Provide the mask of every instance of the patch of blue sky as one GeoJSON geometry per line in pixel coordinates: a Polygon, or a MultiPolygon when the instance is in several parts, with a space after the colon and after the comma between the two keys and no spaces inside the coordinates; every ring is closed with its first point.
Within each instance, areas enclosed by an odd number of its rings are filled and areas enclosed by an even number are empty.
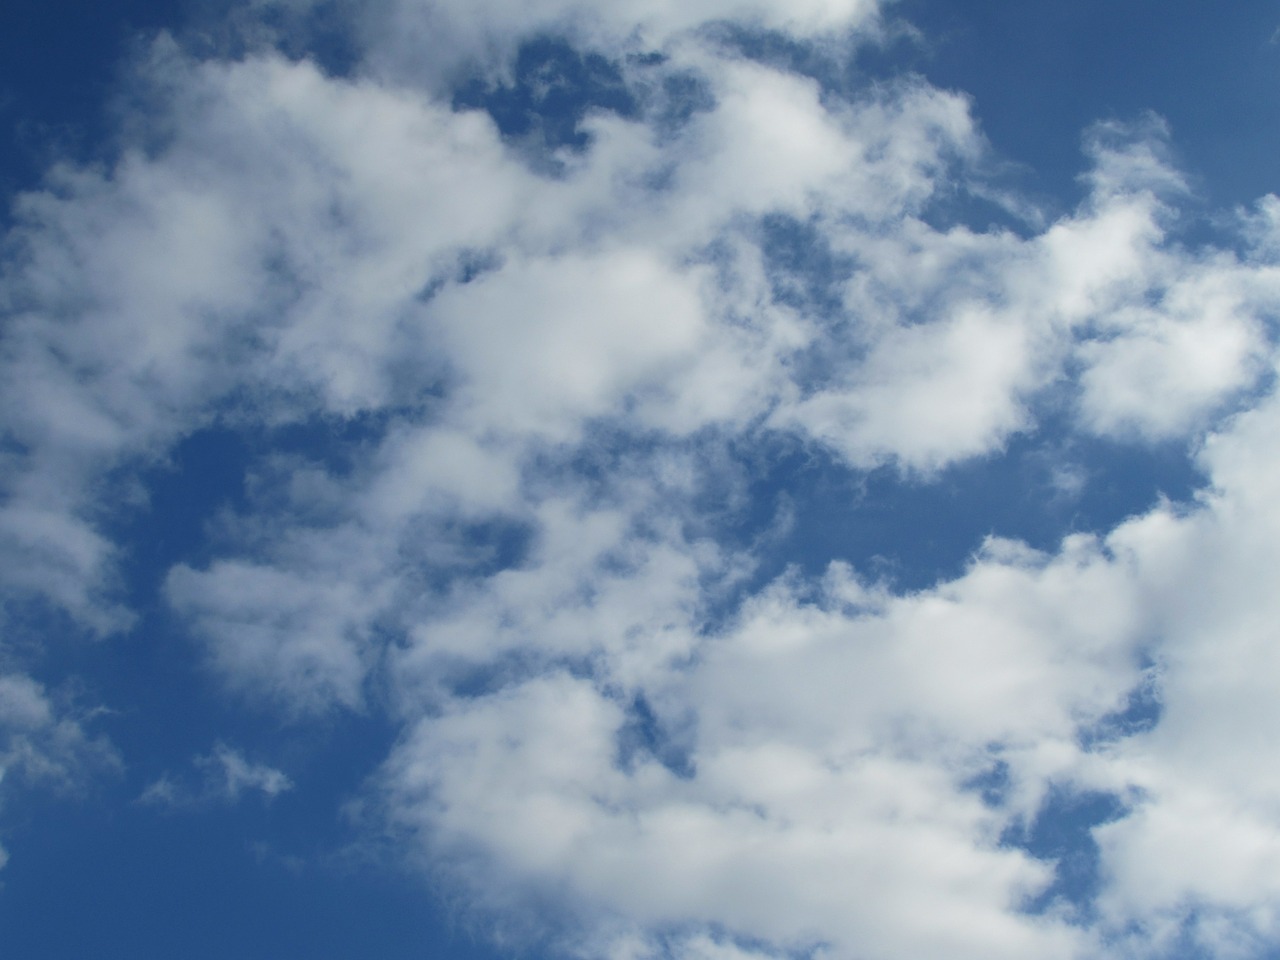
{"type": "Polygon", "coordinates": [[[98,777],[88,794],[17,793],[7,800],[4,841],[9,853],[0,905],[0,943],[11,956],[135,958],[176,954],[204,958],[350,957],[371,949],[388,958],[418,956],[428,948],[467,958],[498,956],[453,923],[425,888],[376,855],[352,822],[334,813],[350,802],[390,747],[394,734],[381,719],[342,712],[308,728],[284,727],[243,700],[232,707],[211,691],[181,633],[151,619],[109,651],[99,646],[74,652],[60,665],[92,679],[83,695],[103,708],[91,729],[110,738],[128,760],[118,775],[98,777]],[[140,799],[162,777],[184,782],[200,776],[190,758],[210,752],[218,737],[234,741],[251,756],[267,757],[287,771],[295,788],[269,800],[249,795],[236,802],[179,802],[172,810],[140,799]]]}
{"type": "Polygon", "coordinates": [[[1091,727],[1081,730],[1078,737],[1081,746],[1087,750],[1101,748],[1124,738],[1148,732],[1156,727],[1162,717],[1164,706],[1160,689],[1161,675],[1159,663],[1149,662],[1145,665],[1143,681],[1131,690],[1122,708],[1104,716],[1091,727]]]}
{"type": "Polygon", "coordinates": [[[330,77],[352,77],[360,64],[360,41],[351,28],[350,11],[341,0],[323,0],[308,4],[264,3],[257,7],[250,31],[243,30],[238,22],[239,4],[234,0],[187,0],[194,4],[183,38],[199,53],[211,52],[223,55],[242,55],[262,43],[264,29],[275,48],[294,59],[305,59],[316,64],[330,77]]]}
{"type": "Polygon", "coordinates": [[[589,148],[591,140],[583,121],[592,113],[608,113],[649,124],[660,138],[674,136],[696,114],[711,109],[715,102],[705,79],[692,69],[671,70],[668,56],[655,52],[631,54],[615,60],[590,49],[580,50],[563,38],[548,34],[520,43],[509,75],[495,77],[484,74],[473,75],[456,85],[451,99],[454,109],[482,109],[491,117],[503,137],[519,145],[535,168],[556,175],[565,169],[557,151],[580,155],[589,148]]]}
{"type": "Polygon", "coordinates": [[[769,214],[762,218],[759,228],[765,267],[770,277],[773,297],[779,302],[803,311],[810,317],[846,320],[842,289],[858,267],[856,258],[833,250],[827,235],[817,224],[781,214],[769,214]]]}
{"type": "Polygon", "coordinates": [[[696,770],[690,735],[691,729],[688,723],[676,726],[657,715],[643,692],[631,696],[626,706],[626,720],[617,735],[618,764],[624,771],[632,771],[639,757],[652,758],[679,778],[689,780],[695,775],[696,770]]]}
{"type": "Polygon", "coordinates": [[[1061,210],[1069,210],[1085,193],[1078,181],[1080,133],[1099,120],[1133,121],[1150,110],[1171,123],[1177,152],[1194,178],[1195,188],[1218,207],[1252,203],[1257,197],[1280,188],[1272,159],[1280,150],[1280,104],[1271,93],[1280,81],[1280,48],[1274,41],[1278,24],[1274,4],[1248,1],[1221,8],[1188,0],[1137,0],[1120,4],[1099,0],[1053,4],[1029,4],[1011,0],[902,0],[892,9],[921,30],[919,43],[896,43],[891,69],[913,68],[940,86],[961,90],[970,96],[979,122],[1001,156],[1024,165],[1029,187],[1061,210]]]}
{"type": "MultiPolygon", "coordinates": [[[[225,425],[200,430],[179,443],[166,463],[148,469],[141,478],[146,493],[132,510],[117,515],[108,529],[116,540],[130,545],[125,566],[127,600],[133,609],[164,611],[161,591],[166,576],[177,563],[202,569],[223,555],[267,560],[283,513],[292,523],[322,529],[350,519],[340,499],[293,495],[291,479],[315,471],[328,483],[340,485],[361,479],[380,444],[403,418],[390,409],[349,417],[321,417],[271,428],[247,425],[238,430],[225,425]]],[[[406,543],[437,541],[456,545],[435,560],[420,558],[412,579],[417,589],[441,595],[463,577],[485,577],[518,565],[527,554],[534,534],[528,522],[518,517],[498,514],[477,518],[426,516],[413,521],[401,532],[406,543]]]]}
{"type": "Polygon", "coordinates": [[[503,257],[497,250],[463,249],[457,252],[455,262],[436,272],[424,285],[415,298],[422,302],[428,302],[451,284],[467,284],[495,270],[500,269],[503,264],[503,257]]]}
{"type": "Polygon", "coordinates": [[[1023,541],[1035,549],[1051,552],[1071,533],[1103,534],[1121,521],[1150,509],[1163,499],[1188,502],[1205,480],[1187,450],[1177,443],[1138,445],[1076,435],[1052,418],[1038,431],[1014,435],[1002,451],[954,464],[935,475],[912,477],[891,464],[868,470],[851,470],[822,448],[781,441],[750,451],[744,474],[750,478],[746,513],[726,520],[731,534],[747,544],[778,525],[780,515],[788,518],[779,539],[763,557],[758,576],[766,581],[794,564],[809,575],[819,575],[833,561],[845,561],[870,579],[882,579],[903,591],[920,590],[961,574],[987,536],[1023,541]]]}
{"type": "MultiPolygon", "coordinates": [[[[105,4],[16,2],[4,5],[0,12],[0,196],[8,198],[17,191],[35,186],[53,161],[92,159],[102,156],[102,144],[114,140],[111,116],[103,110],[140,35],[183,22],[181,6],[161,0],[115,0],[105,4]]],[[[7,201],[0,212],[7,226],[9,210],[7,201]]]]}
{"type": "Polygon", "coordinates": [[[156,601],[155,594],[168,570],[176,563],[203,565],[231,540],[228,522],[251,515],[265,497],[279,497],[288,485],[278,482],[296,469],[310,466],[337,480],[352,477],[395,420],[392,411],[382,410],[349,417],[324,416],[270,427],[233,414],[230,422],[198,429],[178,442],[161,463],[124,466],[119,484],[136,483],[136,496],[105,518],[104,529],[117,542],[128,544],[124,569],[127,600],[132,605],[146,607],[156,601]]]}
{"type": "MultiPolygon", "coordinates": [[[[381,957],[419,957],[424,950],[478,960],[502,955],[439,905],[429,889],[367,843],[367,836],[340,811],[355,800],[396,739],[397,731],[378,710],[336,710],[305,725],[282,725],[266,704],[244,695],[228,698],[213,679],[186,630],[156,595],[165,574],[177,560],[198,564],[211,550],[211,527],[222,512],[246,508],[243,478],[252,468],[254,439],[225,429],[203,431],[179,445],[168,467],[151,471],[148,503],[128,524],[130,600],[141,619],[132,631],[101,644],[72,636],[46,650],[31,672],[53,690],[67,690],[97,707],[88,728],[93,736],[106,736],[127,760],[123,769],[94,783],[88,794],[18,793],[6,800],[4,842],[9,852],[0,904],[0,945],[12,956],[132,958],[178,954],[195,958],[345,958],[371,951],[381,957]],[[167,777],[200,790],[192,760],[223,740],[286,771],[295,788],[271,799],[248,797],[236,803],[178,802],[172,810],[142,801],[148,787],[167,777]],[[57,916],[75,916],[75,923],[56,923],[57,916]]],[[[272,444],[300,442],[311,456],[337,462],[357,447],[368,426],[325,424],[275,435],[272,444]]],[[[22,626],[49,637],[60,618],[47,613],[22,626]]]]}
{"type": "MultiPolygon", "coordinates": [[[[697,114],[711,110],[715,105],[714,97],[705,79],[692,70],[677,71],[663,70],[659,84],[641,89],[640,99],[645,109],[646,119],[658,132],[660,136],[674,136],[697,114]]],[[[663,60],[652,60],[649,65],[660,65],[663,60]]],[[[647,61],[639,60],[638,65],[643,68],[647,61]]]]}
{"type": "Polygon", "coordinates": [[[1121,798],[1113,794],[1091,791],[1077,791],[1056,785],[1051,789],[1032,824],[1010,828],[1002,839],[1005,844],[1023,849],[1038,859],[1054,863],[1054,881],[1024,906],[1028,912],[1035,913],[1051,909],[1058,903],[1065,902],[1073,908],[1075,921],[1083,923],[1093,919],[1094,902],[1100,888],[1100,859],[1098,846],[1091,833],[1094,828],[1124,816],[1129,809],[1121,798]]]}
{"type": "Polygon", "coordinates": [[[469,960],[493,960],[506,955],[438,902],[425,882],[408,877],[395,862],[316,841],[329,831],[327,818],[309,815],[305,788],[316,786],[299,780],[299,787],[266,805],[250,800],[232,807],[160,813],[118,791],[99,793],[94,803],[46,802],[23,830],[6,839],[11,856],[0,901],[0,939],[8,956],[117,960],[177,956],[200,960],[278,960],[285,957],[338,960],[367,956],[398,960],[434,955],[469,960]]]}
{"type": "Polygon", "coordinates": [[[452,96],[454,109],[483,109],[491,116],[503,136],[526,146],[534,160],[558,170],[554,153],[562,148],[578,154],[586,150],[591,140],[581,124],[588,111],[608,111],[627,118],[637,116],[640,107],[619,66],[597,52],[581,51],[560,37],[544,36],[520,44],[509,80],[475,77],[459,85],[452,96]]]}
{"type": "MultiPolygon", "coordinates": [[[[1072,922],[1087,926],[1098,919],[1096,901],[1103,883],[1100,849],[1092,833],[1095,828],[1129,815],[1135,802],[1141,802],[1141,793],[1127,797],[1113,793],[1058,784],[1052,786],[1031,821],[1016,823],[1007,828],[1001,838],[1002,844],[1024,850],[1041,861],[1053,863],[1053,882],[1029,899],[1023,908],[1032,914],[1069,907],[1072,922]]],[[[1162,711],[1157,668],[1149,666],[1144,681],[1131,691],[1123,708],[1105,716],[1079,736],[1081,746],[1088,751],[1125,738],[1152,730],[1159,721],[1162,711]]],[[[997,808],[1005,802],[1010,784],[1008,764],[998,759],[989,770],[966,785],[979,792],[986,803],[997,808]]],[[[1181,949],[1172,956],[1187,955],[1181,949]]]]}

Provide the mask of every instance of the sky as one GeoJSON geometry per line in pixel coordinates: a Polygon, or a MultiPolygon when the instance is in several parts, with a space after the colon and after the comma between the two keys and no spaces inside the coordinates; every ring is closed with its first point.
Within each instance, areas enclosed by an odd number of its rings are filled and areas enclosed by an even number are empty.
{"type": "Polygon", "coordinates": [[[15,1],[0,14],[0,957],[451,960],[1257,960],[1280,957],[1280,642],[1280,395],[1280,99],[1280,7],[1272,3],[955,0],[196,0],[15,1]]]}

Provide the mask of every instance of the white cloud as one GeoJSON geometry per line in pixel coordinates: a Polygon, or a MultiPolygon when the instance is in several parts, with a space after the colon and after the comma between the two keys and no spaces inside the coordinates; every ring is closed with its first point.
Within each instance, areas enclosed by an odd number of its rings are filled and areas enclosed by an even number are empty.
{"type": "MultiPolygon", "coordinates": [[[[1275,371],[1269,323],[1279,303],[1275,198],[1266,198],[1221,247],[1185,248],[1172,232],[1186,185],[1167,159],[1161,125],[1098,127],[1088,139],[1090,197],[1074,212],[1028,235],[931,224],[930,202],[975,178],[985,150],[964,98],[911,80],[847,98],[701,39],[694,27],[724,16],[806,37],[869,23],[870,3],[636,2],[608,6],[384,3],[367,13],[367,60],[346,80],[267,52],[230,62],[194,60],[161,41],[145,71],[160,106],[149,149],[129,148],[110,171],[65,168],[21,202],[2,297],[12,317],[1,356],[8,481],[0,528],[11,594],[39,593],[99,633],[129,626],[113,592],[107,476],[161,461],[180,439],[213,423],[261,427],[375,415],[350,470],[282,453],[254,463],[244,515],[226,521],[216,557],[169,570],[164,594],[233,691],[273,701],[295,719],[336,709],[382,711],[403,733],[370,790],[413,850],[491,909],[557,910],[572,919],[571,948],[621,957],[672,953],[715,960],[804,952],[882,960],[915,957],[1105,957],[1102,936],[1179,927],[1198,903],[1197,936],[1221,951],[1275,935],[1278,782],[1272,777],[1273,661],[1277,401],[1222,419],[1275,371]],[[747,512],[745,466],[767,441],[823,445],[851,472],[886,464],[926,477],[963,459],[993,454],[1065,396],[1072,429],[1133,442],[1200,438],[1211,487],[1187,509],[1162,504],[1106,533],[1072,535],[1046,554],[990,537],[956,578],[905,596],[838,562],[816,583],[794,571],[751,593],[752,550],[717,541],[717,520],[747,512]],[[650,117],[588,116],[589,148],[540,175],[482,113],[454,110],[435,83],[463,58],[503,57],[521,37],[564,25],[608,52],[662,46],[667,61],[621,66],[636,84],[693,72],[708,102],[676,131],[650,117]],[[1025,908],[1053,882],[1053,866],[1011,843],[1055,788],[1120,792],[1134,809],[1096,832],[1103,879],[1095,928],[1061,902],[1042,915],[1025,908]],[[1158,663],[1163,714],[1152,729],[1100,743],[1089,738],[1148,678],[1147,659],[1158,663]],[[811,274],[770,250],[770,223],[805,229],[837,266],[811,274]],[[424,85],[402,54],[429,33],[427,49],[454,48],[424,85]],[[976,784],[1002,770],[1005,791],[985,799],[976,784]],[[823,288],[824,306],[787,292],[823,288]]],[[[4,766],[49,779],[92,744],[30,679],[0,679],[4,766]]],[[[147,803],[273,797],[293,787],[284,773],[222,745],[196,762],[203,781],[165,775],[143,792],[147,803]]]]}
{"type": "Polygon", "coordinates": [[[265,764],[249,762],[237,751],[219,743],[215,748],[211,756],[197,760],[198,764],[210,772],[212,782],[216,784],[216,789],[232,802],[237,801],[245,791],[256,791],[262,793],[265,798],[270,799],[293,788],[293,784],[289,777],[280,771],[265,764]]]}
{"type": "MultiPolygon", "coordinates": [[[[1274,398],[1212,437],[1203,456],[1217,490],[1187,512],[1161,505],[1103,538],[1072,537],[1052,556],[993,540],[961,578],[916,595],[896,596],[835,566],[819,590],[797,578],[784,579],[747,604],[737,623],[700,642],[690,666],[644,674],[636,682],[656,715],[656,743],[623,760],[632,684],[553,671],[447,702],[442,713],[421,718],[388,762],[382,778],[391,817],[422,839],[433,857],[454,858],[486,897],[508,909],[520,890],[562,889],[575,910],[656,930],[704,925],[788,951],[821,943],[836,955],[911,956],[941,947],[981,955],[1108,955],[1080,927],[1018,914],[1018,904],[1046,888],[1052,869],[999,841],[1036,817],[1050,785],[1119,792],[1133,810],[1094,831],[1101,846],[1101,936],[1131,936],[1130,951],[1159,956],[1166,931],[1186,930],[1223,955],[1251,956],[1274,936],[1274,863],[1280,835],[1271,766],[1275,670],[1269,640],[1276,615],[1267,573],[1276,566],[1273,443],[1280,406],[1274,398]],[[1144,683],[1146,657],[1158,662],[1161,717],[1150,730],[1100,742],[1089,736],[1144,683]],[[973,783],[999,760],[1009,782],[1002,796],[982,802],[973,783]],[[672,748],[688,755],[677,767],[662,758],[672,748]],[[922,899],[935,922],[921,929],[922,899]]],[[[550,650],[582,612],[570,610],[553,625],[521,624],[521,639],[532,650],[550,650]]]]}
{"type": "Polygon", "coordinates": [[[519,43],[529,37],[566,35],[584,45],[612,53],[672,49],[703,27],[730,22],[817,39],[877,29],[879,4],[876,0],[802,0],[784,5],[764,0],[630,0],[606,5],[580,0],[538,0],[529,4],[497,0],[426,2],[421,0],[383,0],[357,6],[351,15],[362,38],[364,58],[381,74],[436,86],[457,78],[457,73],[478,66],[494,73],[505,72],[519,43]]]}
{"type": "Polygon", "coordinates": [[[687,366],[687,359],[703,339],[704,313],[697,297],[697,276],[678,272],[646,252],[619,250],[588,258],[566,257],[508,265],[493,274],[444,292],[428,307],[430,322],[439,325],[444,348],[467,378],[456,399],[460,419],[477,435],[499,432],[560,442],[573,441],[585,421],[614,412],[624,396],[666,379],[667,372],[687,366]]]}
{"type": "MultiPolygon", "coordinates": [[[[1116,574],[1095,543],[1080,538],[1054,559],[995,542],[964,578],[927,594],[897,598],[834,567],[817,601],[803,599],[804,584],[784,581],[748,605],[737,625],[701,643],[691,667],[639,675],[640,689],[658,715],[659,733],[688,753],[686,773],[662,765],[660,746],[623,764],[619,754],[635,679],[598,673],[595,680],[554,671],[503,687],[494,694],[451,700],[440,716],[423,717],[393,755],[383,775],[391,818],[417,832],[435,856],[459,857],[495,897],[565,885],[570,902],[658,929],[707,926],[791,951],[822,943],[838,954],[897,957],[944,949],[972,956],[1073,955],[1084,943],[1068,925],[1018,915],[1018,905],[1048,885],[1052,868],[1000,843],[1005,829],[1036,813],[1045,785],[1081,761],[1077,733],[1117,707],[1141,677],[1136,652],[1144,621],[1125,576],[1116,574]],[[1004,805],[984,805],[971,782],[999,759],[1010,766],[1013,789],[1004,805]]],[[[523,643],[545,651],[591,614],[569,608],[551,624],[520,623],[523,643]]],[[[660,595],[634,584],[651,606],[660,595]]]]}
{"type": "Polygon", "coordinates": [[[149,784],[138,798],[140,803],[171,808],[193,807],[211,803],[235,804],[247,793],[259,793],[266,802],[294,788],[293,781],[283,772],[264,763],[256,763],[249,760],[239,751],[223,743],[217,743],[210,754],[196,757],[193,762],[202,775],[201,782],[196,784],[185,778],[166,773],[149,784]]]}
{"type": "Polygon", "coordinates": [[[297,571],[234,561],[220,561],[199,574],[184,565],[173,569],[166,587],[171,604],[191,620],[194,630],[208,638],[214,663],[238,684],[273,694],[305,711],[321,709],[332,702],[354,708],[362,701],[364,635],[371,611],[376,610],[376,597],[367,596],[365,586],[345,579],[332,580],[333,570],[322,570],[320,577],[309,574],[305,560],[297,571]]]}
{"type": "Polygon", "coordinates": [[[422,402],[423,388],[433,391],[431,426],[477,443],[507,492],[531,440],[573,441],[587,422],[610,417],[684,433],[760,422],[809,434],[860,466],[889,461],[928,471],[999,447],[1011,433],[1032,427],[1034,394],[1057,375],[1079,331],[1083,418],[1095,430],[1168,436],[1198,425],[1256,376],[1263,344],[1259,315],[1275,300],[1274,268],[1221,253],[1193,257],[1163,244],[1157,201],[1114,171],[1131,167],[1156,180],[1146,148],[1097,150],[1109,186],[1076,215],[1031,238],[928,228],[914,216],[956,163],[980,150],[963,99],[909,83],[848,104],[820,99],[813,82],[697,48],[670,69],[702,69],[717,100],[673,139],[660,141],[643,121],[596,118],[597,144],[559,180],[535,176],[503,145],[486,118],[453,111],[419,91],[323,77],[314,67],[265,55],[235,64],[195,63],[161,44],[149,68],[167,98],[169,135],[158,154],[127,153],[110,176],[70,169],[57,175],[61,192],[26,197],[16,238],[25,253],[8,282],[6,298],[25,305],[8,338],[10,432],[29,452],[13,460],[3,528],[19,567],[9,589],[42,590],[101,632],[129,623],[108,599],[115,552],[94,524],[97,479],[115,466],[158,459],[175,440],[219,416],[280,422],[320,413],[341,416],[422,402]],[[799,217],[858,268],[831,279],[845,303],[842,317],[814,317],[772,300],[754,218],[767,213],[799,217]],[[494,267],[468,283],[449,282],[462,258],[486,250],[494,267]],[[824,382],[807,379],[804,357],[824,355],[832,370],[824,382]],[[123,359],[106,367],[93,358],[115,352],[123,359]],[[667,187],[643,186],[665,168],[667,187]]]}
{"type": "MultiPolygon", "coordinates": [[[[122,765],[118,752],[106,737],[92,732],[93,711],[85,711],[64,691],[51,691],[30,676],[0,667],[0,822],[7,827],[5,806],[13,801],[50,793],[65,796],[80,796],[94,780],[118,772],[122,765]]],[[[0,845],[0,870],[8,863],[10,854],[0,845]]],[[[6,653],[5,645],[0,642],[0,656],[6,653]]]]}
{"type": "MultiPolygon", "coordinates": [[[[6,797],[12,797],[14,791],[50,791],[63,794],[75,794],[93,779],[119,770],[121,762],[117,751],[105,737],[92,735],[90,715],[65,696],[51,693],[40,683],[19,672],[0,673],[0,814],[6,797]]],[[[0,867],[8,856],[0,848],[0,867]]]]}
{"type": "Polygon", "coordinates": [[[1243,932],[1267,941],[1276,934],[1271,915],[1277,892],[1270,877],[1280,835],[1269,731],[1274,720],[1273,686],[1276,666],[1271,640],[1276,603],[1266,572],[1274,567],[1278,516],[1273,505],[1277,478],[1270,452],[1280,420],[1274,394],[1208,441],[1202,456],[1216,487],[1188,514],[1163,509],[1129,523],[1114,535],[1112,541],[1140,564],[1143,598],[1154,616],[1153,634],[1161,665],[1162,714],[1159,723],[1145,733],[1116,743],[1109,751],[1107,776],[1128,779],[1144,792],[1134,814],[1097,830],[1110,882],[1101,903],[1118,925],[1132,919],[1156,925],[1161,918],[1178,923],[1194,904],[1195,932],[1211,948],[1232,956],[1226,941],[1243,932]]]}

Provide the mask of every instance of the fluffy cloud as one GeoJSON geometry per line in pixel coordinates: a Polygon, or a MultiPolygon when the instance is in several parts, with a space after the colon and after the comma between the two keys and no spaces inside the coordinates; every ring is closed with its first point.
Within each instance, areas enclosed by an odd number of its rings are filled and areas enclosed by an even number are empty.
{"type": "MultiPolygon", "coordinates": [[[[1222,955],[1254,956],[1274,935],[1270,878],[1280,830],[1270,769],[1273,595],[1265,574],[1274,567],[1275,472],[1268,458],[1278,407],[1273,398],[1211,438],[1203,458],[1217,489],[1191,508],[1158,507],[1099,539],[1077,534],[1048,556],[1008,542],[990,541],[961,578],[903,597],[835,565],[820,586],[789,575],[749,601],[731,624],[699,640],[694,660],[628,685],[599,670],[586,676],[557,669],[505,676],[489,693],[457,695],[412,726],[381,775],[390,817],[467,875],[494,909],[545,910],[548,885],[612,929],[638,922],[650,930],[717,929],[785,952],[823,947],[835,955],[906,956],[944,948],[981,955],[1110,955],[1109,942],[1144,955],[1161,955],[1187,934],[1222,955]],[[1122,815],[1095,828],[1102,874],[1094,932],[1066,922],[1074,910],[1065,900],[1045,915],[1020,911],[1050,889],[1054,868],[1010,842],[1036,821],[1051,789],[1119,796],[1122,815]],[[1128,729],[1117,721],[1149,680],[1155,662],[1160,716],[1128,729]],[[997,769],[1004,780],[995,794],[979,787],[997,769]]],[[[548,650],[564,635],[563,618],[551,628],[521,623],[522,638],[533,650],[548,650]]]]}
{"type": "MultiPolygon", "coordinates": [[[[944,948],[967,955],[1073,955],[1085,945],[1077,931],[1059,921],[1020,915],[1019,908],[1049,886],[1053,868],[1004,842],[1009,830],[1035,815],[1048,784],[1082,762],[1079,733],[1119,708],[1142,676],[1138,653],[1146,622],[1127,575],[1114,569],[1097,543],[1081,537],[1052,558],[993,542],[963,578],[925,594],[899,598],[835,566],[815,596],[803,582],[788,577],[748,603],[734,623],[703,641],[692,666],[644,675],[644,686],[553,670],[502,685],[490,694],[450,698],[443,711],[416,722],[382,773],[392,818],[475,873],[476,890],[515,890],[546,908],[538,891],[567,884],[571,903],[659,930],[706,926],[789,951],[823,946],[835,955],[906,956],[944,948]],[[984,802],[974,783],[998,764],[1009,770],[1010,790],[1000,802],[984,802]]],[[[551,625],[522,624],[525,644],[542,651],[566,634],[562,621],[589,617],[568,608],[551,625]]]]}
{"type": "Polygon", "coordinates": [[[1143,793],[1133,815],[1101,828],[1098,833],[1111,883],[1101,902],[1116,920],[1167,933],[1185,918],[1192,903],[1195,934],[1222,955],[1248,955],[1274,936],[1270,866],[1277,848],[1276,789],[1269,758],[1273,748],[1265,736],[1274,706],[1269,689],[1275,666],[1270,624],[1277,611],[1265,571],[1274,563],[1277,517],[1272,503],[1278,476],[1266,452],[1280,425],[1274,394],[1207,442],[1202,458],[1216,483],[1197,508],[1183,514],[1166,508],[1129,523],[1112,537],[1125,553],[1141,560],[1142,594],[1156,618],[1153,630],[1161,662],[1162,717],[1150,730],[1111,746],[1104,775],[1129,778],[1143,793]]]}
{"type": "MultiPolygon", "coordinates": [[[[982,229],[946,220],[946,200],[982,184],[985,147],[964,97],[909,79],[851,92],[752,58],[706,25],[730,19],[820,46],[875,22],[870,3],[645,2],[618,5],[382,2],[359,14],[363,58],[347,77],[262,49],[235,60],[199,60],[161,39],[142,68],[152,112],[109,170],[63,167],[19,203],[5,263],[3,383],[5,492],[0,528],[9,597],[40,597],[97,634],[129,629],[111,521],[147,506],[130,481],[207,427],[253,432],[269,449],[288,427],[345,427],[340,465],[319,449],[274,450],[251,463],[241,514],[222,518],[216,544],[168,570],[162,592],[221,682],[241,697],[271,701],[295,723],[334,710],[370,711],[395,726],[400,738],[367,791],[411,853],[490,911],[584,955],[643,956],[1073,957],[1158,952],[1188,931],[1222,954],[1275,938],[1278,783],[1268,774],[1276,665],[1272,651],[1277,411],[1270,321],[1280,303],[1276,198],[1237,218],[1217,245],[1185,246],[1174,230],[1186,190],[1157,123],[1100,126],[1086,136],[1088,196],[1048,225],[982,229]],[[1064,420],[1069,438],[1196,444],[1209,484],[1192,504],[1159,503],[1111,530],[1071,534],[1045,553],[991,536],[958,576],[910,594],[837,560],[819,577],[758,578],[771,543],[751,471],[775,449],[822,449],[846,478],[882,466],[920,483],[1040,430],[1047,413],[1064,420]],[[586,145],[534,158],[481,110],[455,108],[447,82],[465,67],[501,76],[519,42],[547,30],[614,59],[635,111],[588,110],[576,121],[586,145]],[[1094,830],[1100,882],[1072,900],[1056,866],[1027,841],[1054,795],[1115,795],[1122,813],[1094,830]],[[1155,677],[1160,715],[1126,727],[1126,710],[1155,677]]],[[[4,764],[33,776],[88,748],[29,677],[0,679],[4,764]]],[[[291,789],[286,775],[221,745],[199,762],[211,798],[291,789]]],[[[165,777],[143,799],[170,802],[194,789],[165,777]]]]}

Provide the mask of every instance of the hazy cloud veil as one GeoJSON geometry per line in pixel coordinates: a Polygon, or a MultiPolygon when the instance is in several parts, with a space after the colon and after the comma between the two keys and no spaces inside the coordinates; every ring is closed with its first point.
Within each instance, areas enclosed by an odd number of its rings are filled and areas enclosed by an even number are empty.
{"type": "MultiPolygon", "coordinates": [[[[158,595],[224,697],[285,723],[322,726],[336,710],[373,715],[396,732],[373,778],[349,785],[367,834],[385,836],[493,930],[559,956],[720,960],[786,956],[879,960],[1264,955],[1280,941],[1279,593],[1280,403],[1274,394],[1280,277],[1280,199],[1217,214],[1212,238],[1179,235],[1178,216],[1194,198],[1157,116],[1102,122],[1083,133],[1084,200],[1054,215],[1004,187],[966,97],[911,75],[861,79],[839,66],[903,28],[870,0],[626,0],[622,3],[388,0],[349,6],[249,2],[225,48],[159,36],[133,71],[117,154],[109,164],[62,164],[17,202],[4,248],[0,537],[9,638],[0,649],[0,758],[6,792],[105,774],[130,760],[94,731],[90,708],[36,682],[30,646],[117,641],[139,623],[125,519],[148,511],[147,481],[183,444],[218,431],[252,438],[242,501],[212,521],[201,549],[166,565],[158,595]],[[1079,449],[1185,451],[1200,487],[1181,501],[1150,491],[1129,518],[1098,530],[1065,523],[1047,545],[978,534],[961,569],[913,585],[851,548],[814,555],[778,464],[805,464],[851,489],[873,475],[909,493],[1018,447],[1037,456],[1036,498],[1067,506],[1100,478],[1079,449]],[[1043,828],[1091,805],[1109,811],[1076,824],[1075,874],[1043,828]],[[316,29],[321,14],[344,31],[352,52],[339,64],[316,29]]],[[[305,786],[220,740],[187,771],[149,785],[144,800],[271,798],[305,786]]]]}

